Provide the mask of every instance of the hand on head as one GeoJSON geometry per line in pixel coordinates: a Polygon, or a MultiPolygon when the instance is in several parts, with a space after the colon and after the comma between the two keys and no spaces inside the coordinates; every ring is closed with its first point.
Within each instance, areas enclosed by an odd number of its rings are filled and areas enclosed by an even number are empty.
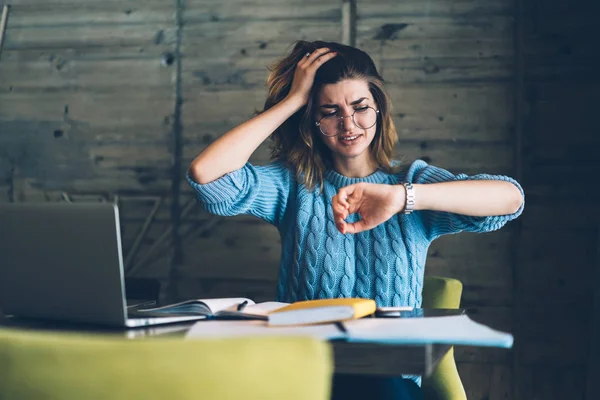
{"type": "Polygon", "coordinates": [[[332,204],[334,219],[337,228],[342,234],[349,233],[356,233],[371,229],[388,220],[393,216],[403,210],[405,206],[405,188],[401,185],[393,185],[366,183],[360,183],[348,186],[339,190],[336,196],[333,197],[332,204]],[[354,223],[345,222],[349,215],[354,213],[358,213],[362,219],[354,223]]]}
{"type": "Polygon", "coordinates": [[[304,106],[308,101],[313,84],[316,72],[319,68],[323,64],[336,56],[338,54],[327,48],[320,48],[311,53],[306,53],[298,63],[296,67],[292,84],[287,98],[299,98],[304,106]]]}

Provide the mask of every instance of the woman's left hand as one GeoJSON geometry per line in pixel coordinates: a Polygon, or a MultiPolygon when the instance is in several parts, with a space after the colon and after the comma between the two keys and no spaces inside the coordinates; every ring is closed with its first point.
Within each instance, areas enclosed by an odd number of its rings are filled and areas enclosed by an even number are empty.
{"type": "Polygon", "coordinates": [[[405,189],[403,185],[395,185],[364,183],[359,183],[353,185],[347,186],[339,190],[337,195],[333,197],[332,204],[334,217],[337,229],[343,234],[348,233],[356,233],[371,229],[386,221],[405,208],[405,189]],[[359,213],[361,219],[354,223],[349,223],[345,221],[348,216],[354,213],[359,213]]]}

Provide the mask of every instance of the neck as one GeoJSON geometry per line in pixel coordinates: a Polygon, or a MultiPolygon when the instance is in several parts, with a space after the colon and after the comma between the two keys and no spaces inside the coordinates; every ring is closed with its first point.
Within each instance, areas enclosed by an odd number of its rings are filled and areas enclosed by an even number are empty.
{"type": "Polygon", "coordinates": [[[346,158],[345,159],[335,158],[333,161],[333,167],[335,171],[344,176],[351,178],[361,178],[366,177],[374,173],[378,169],[378,165],[372,158],[362,159],[359,157],[350,159],[346,158]]]}

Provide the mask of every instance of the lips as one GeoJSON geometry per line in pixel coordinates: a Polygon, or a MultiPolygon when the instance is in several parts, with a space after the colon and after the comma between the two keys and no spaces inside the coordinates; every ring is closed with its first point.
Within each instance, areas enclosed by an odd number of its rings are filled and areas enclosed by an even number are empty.
{"type": "Polygon", "coordinates": [[[350,142],[355,140],[359,138],[363,134],[356,134],[352,135],[348,135],[340,136],[337,138],[341,141],[346,141],[350,142]]]}

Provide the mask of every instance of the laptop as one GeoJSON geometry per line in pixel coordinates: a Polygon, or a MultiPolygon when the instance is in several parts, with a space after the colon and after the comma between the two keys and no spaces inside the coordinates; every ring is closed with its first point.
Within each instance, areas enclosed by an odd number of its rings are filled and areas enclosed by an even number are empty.
{"type": "Polygon", "coordinates": [[[118,207],[110,203],[10,203],[0,205],[0,308],[5,315],[59,321],[77,322],[119,327],[135,327],[189,321],[205,318],[205,316],[175,315],[157,315],[128,312],[125,295],[124,272],[118,207]]]}

